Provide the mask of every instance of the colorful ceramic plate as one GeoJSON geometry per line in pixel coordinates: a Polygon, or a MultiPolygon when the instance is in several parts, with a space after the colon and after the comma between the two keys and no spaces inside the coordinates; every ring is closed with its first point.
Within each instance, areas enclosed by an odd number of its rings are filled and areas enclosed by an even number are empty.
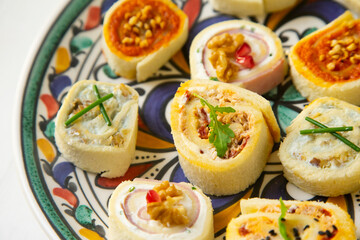
{"type": "MultiPolygon", "coordinates": [[[[110,195],[116,186],[122,181],[137,177],[157,179],[165,179],[176,182],[187,181],[178,162],[178,156],[174,146],[169,125],[169,110],[173,95],[181,82],[189,79],[188,53],[191,42],[196,34],[210,24],[235,18],[214,12],[207,0],[177,0],[173,1],[189,16],[190,32],[188,40],[183,48],[153,76],[145,82],[139,83],[121,78],[113,74],[102,55],[100,46],[101,26],[104,14],[114,1],[106,0],[75,0],[68,3],[46,34],[33,59],[32,65],[26,70],[19,110],[19,152],[23,176],[32,193],[31,202],[37,201],[36,212],[46,218],[48,222],[47,231],[63,239],[107,239],[107,207],[110,195]],[[135,88],[139,94],[139,129],[135,160],[124,177],[109,179],[85,172],[65,160],[57,149],[54,139],[54,119],[64,97],[72,84],[83,79],[92,79],[108,82],[125,83],[135,88]]],[[[283,177],[282,167],[275,152],[271,158],[264,171],[255,184],[239,194],[223,197],[211,197],[214,210],[215,239],[224,239],[225,228],[230,219],[239,215],[239,202],[240,198],[259,197],[277,199],[281,196],[284,199],[313,200],[334,202],[348,211],[360,230],[360,211],[359,207],[360,193],[349,194],[335,198],[328,198],[310,195],[297,189],[283,177]]],[[[295,8],[269,15],[263,18],[247,17],[245,19],[261,23],[271,28],[281,39],[285,51],[301,38],[339,16],[347,8],[334,1],[309,1],[300,2],[295,8]]],[[[283,135],[285,129],[294,118],[308,102],[295,90],[288,75],[286,80],[276,88],[264,95],[271,103],[283,135]]]]}

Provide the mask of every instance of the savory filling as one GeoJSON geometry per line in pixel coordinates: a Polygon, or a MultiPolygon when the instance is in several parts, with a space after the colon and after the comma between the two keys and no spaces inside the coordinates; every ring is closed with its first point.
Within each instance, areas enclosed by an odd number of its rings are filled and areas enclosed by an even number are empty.
{"type": "MultiPolygon", "coordinates": [[[[125,103],[134,99],[134,97],[124,84],[120,84],[112,89],[106,89],[101,86],[98,87],[104,96],[108,92],[114,92],[114,97],[103,103],[105,110],[111,119],[115,121],[111,127],[107,126],[99,106],[97,106],[88,111],[72,124],[66,128],[67,133],[72,137],[72,141],[76,141],[81,143],[99,145],[118,147],[122,147],[125,143],[126,137],[130,130],[126,127],[129,121],[126,117],[119,122],[116,115],[120,114],[122,107],[125,103]]],[[[68,117],[69,119],[96,101],[97,99],[91,85],[89,85],[80,92],[77,98],[74,99],[68,117]]]]}
{"type": "Polygon", "coordinates": [[[325,82],[337,82],[355,80],[360,77],[360,64],[359,66],[360,58],[360,38],[359,34],[360,30],[360,20],[348,22],[342,26],[335,29],[330,29],[326,31],[315,35],[306,42],[301,43],[295,51],[309,69],[317,76],[322,78],[325,82]]]}
{"type": "MultiPolygon", "coordinates": [[[[338,230],[335,224],[335,220],[332,216],[331,212],[319,206],[304,204],[294,205],[289,206],[287,214],[301,215],[305,215],[311,217],[315,222],[319,222],[320,226],[320,231],[317,232],[321,239],[330,239],[336,236],[338,230]]],[[[267,234],[268,240],[275,236],[279,235],[279,230],[273,226],[278,224],[273,220],[263,216],[264,217],[251,218],[251,220],[241,225],[238,229],[238,234],[241,236],[246,236],[260,234],[259,231],[267,229],[261,232],[267,234]],[[269,231],[268,227],[272,227],[272,228],[269,231]]],[[[304,223],[304,225],[298,225],[294,226],[291,230],[290,236],[293,235],[295,239],[301,239],[300,237],[309,229],[311,229],[311,226],[304,223]]],[[[275,205],[267,205],[259,209],[259,212],[266,213],[280,213],[280,207],[275,205]]],[[[286,219],[284,219],[285,223],[286,225],[286,219]]]]}
{"type": "Polygon", "coordinates": [[[152,220],[156,220],[160,222],[164,225],[168,227],[174,225],[181,225],[188,224],[189,220],[185,207],[178,202],[184,197],[182,191],[178,189],[172,183],[171,185],[168,181],[164,181],[157,185],[151,190],[150,189],[146,196],[147,204],[147,212],[152,220]]]}
{"type": "MultiPolygon", "coordinates": [[[[328,156],[322,157],[320,156],[307,158],[305,155],[297,152],[293,152],[292,155],[295,159],[303,161],[307,161],[310,165],[320,168],[328,168],[335,167],[339,168],[345,166],[351,159],[350,154],[351,156],[350,152],[346,152],[336,156],[328,156]]],[[[323,144],[327,144],[326,140],[323,144]]]]}
{"type": "Polygon", "coordinates": [[[140,56],[159,49],[163,44],[170,41],[173,37],[179,31],[181,19],[173,10],[161,1],[157,1],[145,0],[141,1],[133,0],[123,1],[121,6],[113,14],[107,28],[109,32],[111,42],[113,43],[116,49],[129,56],[140,56]]]}
{"type": "MultiPolygon", "coordinates": [[[[234,113],[223,113],[218,115],[218,120],[224,124],[229,124],[235,135],[235,137],[231,138],[231,142],[228,145],[228,149],[225,154],[222,158],[225,159],[229,159],[238,155],[246,145],[250,137],[249,131],[250,127],[249,120],[250,122],[249,115],[245,112],[236,112],[234,113]]],[[[203,107],[198,107],[194,113],[198,120],[197,125],[197,129],[200,139],[208,139],[210,134],[210,130],[209,126],[210,122],[209,117],[209,112],[203,107]]]]}

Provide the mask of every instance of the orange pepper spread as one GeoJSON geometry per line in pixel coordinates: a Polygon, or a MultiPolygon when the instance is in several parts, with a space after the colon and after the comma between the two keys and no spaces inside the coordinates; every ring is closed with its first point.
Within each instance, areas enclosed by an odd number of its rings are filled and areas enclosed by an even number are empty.
{"type": "Polygon", "coordinates": [[[358,79],[360,78],[360,20],[355,20],[341,26],[332,27],[313,35],[308,41],[299,42],[299,44],[296,49],[296,53],[313,74],[327,82],[331,83],[340,82],[346,82],[358,79]]]}
{"type": "Polygon", "coordinates": [[[126,55],[135,57],[145,55],[155,51],[165,44],[169,43],[174,36],[178,33],[183,22],[177,12],[170,8],[167,4],[162,1],[154,0],[125,0],[121,5],[111,16],[108,26],[105,26],[109,34],[109,38],[115,49],[126,55]]]}

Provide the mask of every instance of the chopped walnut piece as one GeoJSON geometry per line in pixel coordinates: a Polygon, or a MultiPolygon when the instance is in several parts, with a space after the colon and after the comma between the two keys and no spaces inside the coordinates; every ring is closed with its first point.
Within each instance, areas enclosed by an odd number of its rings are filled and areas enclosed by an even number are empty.
{"type": "Polygon", "coordinates": [[[187,224],[189,221],[186,210],[183,205],[178,202],[183,198],[183,193],[176,188],[174,184],[171,184],[167,181],[163,181],[162,183],[155,186],[153,190],[157,192],[161,198],[161,202],[152,202],[147,204],[147,212],[150,216],[151,219],[160,221],[163,225],[167,226],[176,225],[187,224]]]}
{"type": "Polygon", "coordinates": [[[230,33],[223,33],[223,34],[215,36],[208,42],[207,47],[213,51],[210,55],[209,60],[214,68],[216,69],[216,75],[221,81],[228,82],[231,77],[237,69],[235,65],[230,62],[230,60],[233,56],[238,48],[243,44],[244,40],[244,36],[240,33],[228,34],[230,33]]]}

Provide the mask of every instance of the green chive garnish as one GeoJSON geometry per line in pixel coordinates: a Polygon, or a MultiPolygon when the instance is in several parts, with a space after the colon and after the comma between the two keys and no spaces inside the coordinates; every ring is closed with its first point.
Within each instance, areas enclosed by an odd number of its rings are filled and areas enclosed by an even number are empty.
{"type": "Polygon", "coordinates": [[[193,185],[192,190],[196,190],[196,186],[195,188],[193,185]]]}
{"type": "Polygon", "coordinates": [[[287,234],[286,229],[286,227],[284,223],[284,218],[286,214],[287,210],[287,209],[282,199],[282,197],[280,197],[280,205],[281,213],[279,218],[278,221],[279,228],[280,234],[284,240],[290,240],[290,239],[287,234]]]}
{"type": "Polygon", "coordinates": [[[89,111],[93,108],[100,104],[101,103],[113,97],[113,93],[111,93],[99,99],[88,106],[80,111],[65,122],[65,126],[67,126],[69,125],[76,120],[89,111]]]}
{"type": "Polygon", "coordinates": [[[336,127],[326,128],[308,129],[300,130],[300,134],[305,134],[322,133],[329,133],[341,131],[352,131],[353,129],[353,127],[351,126],[346,126],[342,127],[336,127]]]}
{"type": "Polygon", "coordinates": [[[210,80],[217,81],[218,81],[220,80],[216,77],[210,77],[210,80]]]}
{"type": "MultiPolygon", "coordinates": [[[[350,141],[344,137],[339,134],[335,132],[330,132],[330,134],[331,134],[340,140],[353,149],[358,152],[360,151],[360,148],[350,141]]],[[[327,126],[309,117],[305,117],[305,121],[306,120],[315,125],[321,128],[328,128],[327,126]]]]}
{"type": "MultiPolygon", "coordinates": [[[[103,104],[101,102],[99,105],[100,111],[102,114],[104,119],[108,126],[111,126],[111,121],[108,116],[103,104]]],[[[101,98],[100,94],[96,85],[93,85],[93,88],[97,97],[97,99],[101,99],[101,98]]]]}
{"type": "Polygon", "coordinates": [[[133,186],[129,188],[129,192],[131,192],[135,190],[135,187],[133,186]]]}

